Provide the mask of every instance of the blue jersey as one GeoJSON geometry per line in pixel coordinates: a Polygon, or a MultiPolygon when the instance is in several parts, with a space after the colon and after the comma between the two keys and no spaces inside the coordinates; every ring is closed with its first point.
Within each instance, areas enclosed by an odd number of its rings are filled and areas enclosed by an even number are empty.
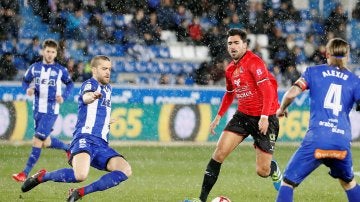
{"type": "Polygon", "coordinates": [[[56,96],[61,95],[65,99],[67,98],[71,91],[73,87],[73,83],[66,68],[57,63],[53,64],[43,64],[42,62],[38,62],[31,65],[26,72],[23,79],[22,85],[25,90],[29,87],[30,83],[34,80],[35,85],[35,89],[34,93],[35,97],[33,103],[34,114],[38,112],[42,113],[55,114],[59,114],[59,105],[56,101],[56,96]],[[65,91],[62,94],[62,82],[66,85],[65,91]]]}
{"type": "Polygon", "coordinates": [[[307,87],[310,91],[310,112],[309,131],[303,140],[315,140],[320,145],[336,144],[345,145],[351,140],[351,127],[349,119],[349,113],[356,101],[360,100],[360,79],[352,73],[346,69],[342,70],[335,67],[324,64],[307,68],[302,77],[306,80],[307,87]]]}
{"type": "Polygon", "coordinates": [[[93,135],[100,138],[108,142],[108,136],[110,125],[111,103],[111,93],[112,89],[110,85],[102,85],[97,81],[93,77],[83,83],[80,90],[79,94],[78,105],[78,118],[75,131],[74,132],[74,140],[78,135],[85,134],[93,135]],[[96,92],[94,91],[100,92],[102,96],[94,101],[94,102],[89,104],[85,104],[82,96],[87,92],[96,92]]]}

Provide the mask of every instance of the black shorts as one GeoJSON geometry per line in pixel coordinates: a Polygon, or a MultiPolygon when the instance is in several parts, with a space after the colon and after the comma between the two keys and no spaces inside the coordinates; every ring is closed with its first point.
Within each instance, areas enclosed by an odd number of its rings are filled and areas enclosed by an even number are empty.
{"type": "Polygon", "coordinates": [[[224,129],[224,131],[230,131],[238,134],[239,135],[243,135],[246,137],[250,135],[253,137],[255,146],[268,153],[273,154],[275,147],[275,143],[277,139],[279,131],[279,121],[275,114],[268,117],[269,123],[268,131],[266,135],[264,135],[260,132],[258,124],[260,116],[253,116],[247,115],[237,111],[233,116],[233,117],[228,123],[224,129]]]}

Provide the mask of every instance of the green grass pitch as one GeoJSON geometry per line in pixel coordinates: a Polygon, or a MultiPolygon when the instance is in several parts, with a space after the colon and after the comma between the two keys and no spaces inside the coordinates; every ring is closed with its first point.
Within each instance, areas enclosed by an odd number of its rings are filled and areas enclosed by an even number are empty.
{"type": "MultiPolygon", "coordinates": [[[[119,145],[113,145],[119,152],[126,156],[133,169],[133,176],[118,186],[102,192],[97,192],[86,196],[80,201],[113,201],[156,202],[160,201],[167,202],[180,202],[187,198],[193,198],[199,196],[204,170],[214,149],[215,145],[194,145],[186,144],[174,146],[164,146],[151,144],[151,146],[124,143],[119,145]]],[[[255,171],[255,153],[251,144],[246,143],[237,148],[224,163],[218,180],[209,196],[209,200],[223,194],[234,202],[243,201],[259,201],[263,202],[274,201],[277,193],[272,186],[271,179],[258,177],[255,171]]],[[[22,145],[16,146],[8,144],[0,144],[0,201],[8,202],[17,201],[25,202],[42,201],[66,201],[68,189],[85,185],[99,178],[104,172],[92,169],[87,180],[79,184],[71,184],[48,182],[40,185],[29,192],[23,194],[20,189],[21,184],[11,180],[11,174],[22,170],[30,151],[31,145],[22,145]]],[[[295,191],[294,200],[299,202],[306,201],[328,202],[333,201],[347,201],[346,196],[338,182],[327,174],[328,170],[325,166],[321,166],[306,179],[295,191]]],[[[66,156],[63,151],[47,149],[42,152],[41,157],[31,174],[42,168],[46,168],[49,171],[64,167],[69,167],[66,161],[66,156]]],[[[297,146],[291,145],[279,144],[276,151],[275,156],[283,169],[297,146]]],[[[360,171],[359,159],[360,155],[360,146],[353,147],[354,171],[360,171]]],[[[360,181],[358,176],[355,180],[360,181]]]]}

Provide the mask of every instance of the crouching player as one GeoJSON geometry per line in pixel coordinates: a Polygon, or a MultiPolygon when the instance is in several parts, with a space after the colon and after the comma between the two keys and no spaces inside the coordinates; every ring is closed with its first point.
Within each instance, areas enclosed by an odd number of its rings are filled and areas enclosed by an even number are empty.
{"type": "Polygon", "coordinates": [[[131,174],[131,168],[129,164],[122,155],[118,153],[108,145],[109,128],[111,108],[111,93],[112,89],[109,83],[112,64],[110,59],[106,56],[100,55],[95,57],[91,60],[92,78],[84,82],[81,87],[78,102],[78,119],[74,133],[72,142],[70,146],[71,154],[69,162],[73,168],[63,168],[49,173],[45,170],[41,170],[37,173],[25,181],[21,188],[23,192],[27,192],[39,184],[49,181],[71,183],[84,181],[87,177],[91,166],[95,168],[109,172],[96,181],[86,186],[71,191],[68,201],[76,201],[82,197],[93,192],[106,190],[117,185],[128,178],[131,174]]]}

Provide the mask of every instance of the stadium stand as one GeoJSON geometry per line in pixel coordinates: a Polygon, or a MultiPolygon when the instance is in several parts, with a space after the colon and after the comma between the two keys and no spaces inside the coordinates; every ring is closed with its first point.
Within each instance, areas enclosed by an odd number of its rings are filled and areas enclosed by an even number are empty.
{"type": "MultiPolygon", "coordinates": [[[[173,0],[166,0],[156,6],[141,0],[134,1],[124,0],[124,7],[111,7],[110,1],[52,1],[47,6],[38,7],[43,0],[18,0],[16,1],[1,1],[0,9],[13,8],[15,15],[10,18],[9,23],[18,22],[13,27],[19,27],[18,31],[7,33],[0,29],[0,55],[11,52],[14,56],[12,60],[20,75],[13,79],[19,79],[30,63],[26,56],[26,51],[32,40],[37,37],[41,41],[47,38],[64,41],[61,61],[66,65],[70,60],[75,63],[74,68],[87,64],[90,57],[99,54],[111,55],[114,61],[112,81],[117,83],[146,84],[159,84],[159,80],[163,74],[168,74],[173,85],[179,75],[186,76],[186,84],[191,85],[197,84],[194,77],[201,64],[207,62],[209,67],[204,74],[210,74],[209,79],[215,79],[211,69],[220,64],[226,64],[226,49],[224,49],[226,29],[234,25],[229,23],[234,14],[239,16],[241,24],[248,32],[250,41],[249,48],[261,56],[267,62],[270,69],[278,65],[286,78],[287,67],[295,65],[297,70],[301,72],[307,65],[317,63],[322,57],[321,45],[331,37],[338,37],[337,31],[326,22],[333,21],[339,22],[341,27],[345,22],[345,27],[342,31],[351,45],[351,66],[359,67],[360,41],[358,36],[360,32],[360,20],[355,12],[349,13],[349,9],[341,11],[339,15],[333,15],[337,8],[342,6],[341,1],[331,0],[327,1],[313,0],[306,1],[306,7],[296,8],[294,2],[299,0],[284,0],[278,1],[264,0],[261,5],[257,5],[255,0],[242,1],[238,0],[226,1],[205,1],[207,6],[199,7],[194,7],[191,1],[173,0]],[[192,21],[199,18],[200,34],[195,42],[191,37],[188,28],[192,21]],[[313,43],[316,48],[311,56],[304,50],[308,35],[313,35],[313,43]],[[278,47],[272,47],[275,40],[278,47]],[[160,16],[167,16],[166,20],[160,16]],[[254,23],[259,27],[252,27],[254,23]],[[275,36],[280,33],[281,37],[275,36]]],[[[354,4],[346,6],[355,10],[360,6],[354,4]]],[[[80,76],[74,82],[80,82],[84,77],[80,76]]],[[[203,82],[211,85],[217,82],[203,82]]]]}

